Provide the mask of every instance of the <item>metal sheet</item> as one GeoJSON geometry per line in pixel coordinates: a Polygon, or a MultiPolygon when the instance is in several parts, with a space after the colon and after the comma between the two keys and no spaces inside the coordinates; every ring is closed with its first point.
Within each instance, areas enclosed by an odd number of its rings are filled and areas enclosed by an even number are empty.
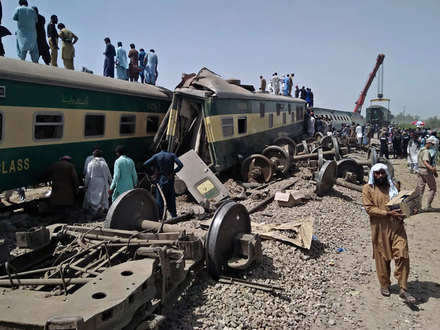
{"type": "Polygon", "coordinates": [[[229,197],[229,192],[215,175],[197,154],[194,150],[191,150],[179,157],[184,166],[177,174],[178,178],[184,181],[189,191],[199,204],[207,200],[212,200],[215,204],[224,199],[229,197]]]}

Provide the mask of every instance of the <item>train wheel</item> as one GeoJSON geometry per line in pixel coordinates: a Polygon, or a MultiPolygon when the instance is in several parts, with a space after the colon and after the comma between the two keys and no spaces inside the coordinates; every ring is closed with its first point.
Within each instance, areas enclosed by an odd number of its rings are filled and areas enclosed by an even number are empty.
{"type": "Polygon", "coordinates": [[[289,169],[291,164],[290,159],[288,152],[284,149],[278,146],[269,146],[264,149],[262,153],[263,153],[263,155],[270,159],[276,172],[283,174],[286,174],[289,169]]]}
{"type": "Polygon", "coordinates": [[[243,180],[250,182],[255,182],[264,183],[269,182],[272,176],[272,161],[266,157],[260,154],[255,154],[246,158],[243,162],[241,166],[241,172],[243,180]]]}
{"type": "Polygon", "coordinates": [[[330,136],[326,136],[322,138],[320,142],[321,142],[321,147],[323,150],[324,151],[328,151],[332,149],[333,148],[333,144],[332,137],[330,136]]]}
{"type": "Polygon", "coordinates": [[[314,136],[315,140],[319,143],[324,137],[324,134],[321,132],[316,132],[314,136]]]}
{"type": "Polygon", "coordinates": [[[275,145],[279,146],[283,148],[287,148],[290,156],[292,158],[295,156],[296,152],[296,145],[295,141],[288,137],[280,137],[276,139],[275,139],[273,143],[275,145]]]}

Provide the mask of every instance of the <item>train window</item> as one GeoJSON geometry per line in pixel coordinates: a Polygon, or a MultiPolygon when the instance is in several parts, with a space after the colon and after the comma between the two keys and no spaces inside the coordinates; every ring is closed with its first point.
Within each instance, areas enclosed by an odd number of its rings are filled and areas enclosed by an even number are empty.
{"type": "Polygon", "coordinates": [[[260,103],[260,116],[262,119],[265,115],[265,105],[264,103],[260,103]]]}
{"type": "Polygon", "coordinates": [[[85,127],[84,134],[86,137],[91,136],[102,136],[104,135],[105,127],[105,115],[90,114],[86,114],[85,119],[85,127]]]}
{"type": "Polygon", "coordinates": [[[286,124],[287,122],[287,113],[285,112],[283,112],[283,124],[286,124]]]}
{"type": "Polygon", "coordinates": [[[291,121],[292,123],[295,122],[295,118],[296,114],[297,113],[293,112],[291,114],[291,121]]]}
{"type": "Polygon", "coordinates": [[[277,116],[279,116],[281,112],[282,106],[282,104],[278,104],[277,102],[276,106],[276,110],[277,116]]]}
{"type": "Polygon", "coordinates": [[[123,135],[131,135],[135,133],[136,116],[134,115],[122,115],[120,121],[120,134],[123,135]]]}
{"type": "Polygon", "coordinates": [[[233,136],[234,134],[234,122],[233,117],[228,117],[226,118],[222,118],[222,126],[223,136],[226,137],[233,136]]]}
{"type": "Polygon", "coordinates": [[[0,111],[0,141],[2,140],[3,134],[2,135],[3,131],[3,115],[0,111]]]}
{"type": "Polygon", "coordinates": [[[247,117],[242,117],[238,118],[238,134],[243,134],[247,133],[247,117]]]}
{"type": "Polygon", "coordinates": [[[292,111],[291,108],[291,104],[288,104],[288,112],[290,115],[292,111]]]}
{"type": "Polygon", "coordinates": [[[34,137],[36,140],[55,139],[61,139],[63,134],[63,114],[45,113],[36,113],[34,119],[35,117],[34,124],[34,137]]]}
{"type": "Polygon", "coordinates": [[[0,86],[0,98],[5,98],[6,96],[6,87],[4,86],[0,86]]]}
{"type": "Polygon", "coordinates": [[[148,134],[157,132],[159,128],[159,116],[147,116],[147,118],[146,133],[148,134]]]}
{"type": "Polygon", "coordinates": [[[303,120],[304,117],[303,108],[302,106],[298,107],[296,109],[297,118],[297,121],[299,121],[303,120]]]}
{"type": "Polygon", "coordinates": [[[269,128],[273,128],[273,113],[270,113],[269,116],[269,128]]]}

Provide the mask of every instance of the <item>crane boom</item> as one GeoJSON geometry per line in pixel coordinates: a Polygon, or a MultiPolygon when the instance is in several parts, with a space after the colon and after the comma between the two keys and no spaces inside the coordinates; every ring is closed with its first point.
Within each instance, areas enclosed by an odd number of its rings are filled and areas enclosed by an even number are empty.
{"type": "Polygon", "coordinates": [[[376,64],[373,70],[370,74],[365,86],[364,87],[358,99],[355,104],[356,104],[353,112],[356,113],[360,113],[360,112],[368,91],[375,76],[377,72],[384,60],[385,56],[384,54],[379,54],[377,57],[376,64]]]}

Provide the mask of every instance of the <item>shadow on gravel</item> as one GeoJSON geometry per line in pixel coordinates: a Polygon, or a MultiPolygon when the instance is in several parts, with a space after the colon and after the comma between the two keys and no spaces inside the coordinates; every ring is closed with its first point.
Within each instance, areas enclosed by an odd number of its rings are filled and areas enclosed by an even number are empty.
{"type": "Polygon", "coordinates": [[[324,254],[327,247],[327,244],[323,243],[317,239],[313,240],[312,241],[311,246],[309,250],[304,249],[300,249],[300,250],[306,257],[314,259],[318,259],[324,254]]]}
{"type": "Polygon", "coordinates": [[[417,299],[419,304],[422,304],[428,302],[430,298],[440,299],[440,284],[435,282],[427,281],[410,281],[408,284],[409,293],[410,291],[417,299]]]}

